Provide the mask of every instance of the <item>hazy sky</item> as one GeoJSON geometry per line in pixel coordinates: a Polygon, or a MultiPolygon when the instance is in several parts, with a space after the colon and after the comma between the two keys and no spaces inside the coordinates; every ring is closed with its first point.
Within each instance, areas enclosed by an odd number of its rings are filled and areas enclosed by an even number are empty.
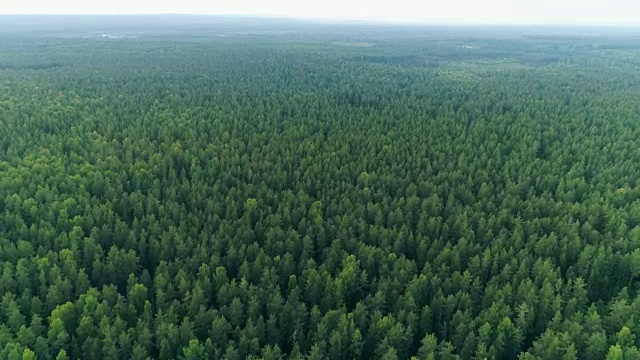
{"type": "Polygon", "coordinates": [[[0,14],[128,14],[175,13],[198,14],[234,14],[325,19],[378,20],[396,22],[531,23],[558,23],[569,24],[573,23],[628,24],[640,24],[640,0],[389,0],[385,1],[373,0],[103,0],[0,0],[0,14]]]}

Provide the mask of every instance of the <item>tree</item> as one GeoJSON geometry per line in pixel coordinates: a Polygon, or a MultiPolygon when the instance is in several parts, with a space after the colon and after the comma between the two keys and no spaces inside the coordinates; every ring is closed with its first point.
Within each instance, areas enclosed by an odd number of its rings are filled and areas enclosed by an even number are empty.
{"type": "Polygon", "coordinates": [[[68,358],[67,354],[64,349],[61,349],[57,356],[56,355],[56,360],[69,360],[69,356],[68,358]]]}
{"type": "Polygon", "coordinates": [[[184,348],[182,358],[186,360],[197,360],[206,358],[204,346],[194,339],[190,341],[188,347],[184,348]]]}
{"type": "Polygon", "coordinates": [[[27,348],[25,348],[22,358],[24,360],[36,360],[37,358],[35,352],[27,348]]]}

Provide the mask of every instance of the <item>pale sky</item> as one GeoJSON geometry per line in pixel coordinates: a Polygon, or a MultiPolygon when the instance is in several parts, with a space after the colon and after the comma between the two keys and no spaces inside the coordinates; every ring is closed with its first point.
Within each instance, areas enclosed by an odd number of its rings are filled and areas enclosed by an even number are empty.
{"type": "Polygon", "coordinates": [[[0,14],[154,14],[161,13],[255,15],[260,16],[347,20],[369,20],[393,22],[502,23],[588,24],[598,24],[619,25],[640,24],[640,0],[389,0],[385,1],[377,0],[103,0],[0,0],[0,14]]]}

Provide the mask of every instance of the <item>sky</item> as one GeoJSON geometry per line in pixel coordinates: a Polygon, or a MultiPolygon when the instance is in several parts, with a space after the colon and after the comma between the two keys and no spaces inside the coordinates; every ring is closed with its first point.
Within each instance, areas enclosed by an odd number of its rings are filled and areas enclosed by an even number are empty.
{"type": "Polygon", "coordinates": [[[583,24],[636,25],[640,24],[640,0],[389,0],[385,1],[377,0],[102,0],[0,0],[0,14],[162,14],[167,13],[196,14],[254,15],[259,16],[316,19],[425,23],[459,23],[548,24],[583,24]]]}

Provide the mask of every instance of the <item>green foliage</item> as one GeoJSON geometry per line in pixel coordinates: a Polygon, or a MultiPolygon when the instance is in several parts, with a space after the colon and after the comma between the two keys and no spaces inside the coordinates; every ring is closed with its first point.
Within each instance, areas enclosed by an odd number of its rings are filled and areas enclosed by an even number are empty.
{"type": "Polygon", "coordinates": [[[43,30],[48,24],[33,25],[23,32],[0,30],[0,175],[0,359],[480,359],[637,359],[640,334],[640,152],[637,145],[640,134],[640,42],[633,36],[590,36],[530,35],[544,30],[461,29],[342,27],[297,24],[287,25],[180,24],[170,35],[140,17],[140,25],[120,24],[123,38],[93,36],[96,25],[78,24],[79,30],[43,30]]]}

